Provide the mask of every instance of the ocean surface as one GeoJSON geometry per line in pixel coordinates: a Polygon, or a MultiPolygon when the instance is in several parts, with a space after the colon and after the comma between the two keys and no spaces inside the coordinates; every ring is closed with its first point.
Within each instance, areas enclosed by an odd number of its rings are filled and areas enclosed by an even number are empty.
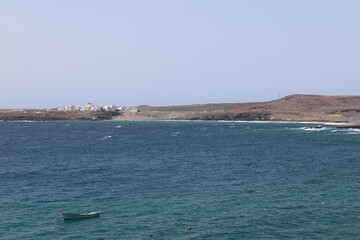
{"type": "Polygon", "coordinates": [[[304,126],[315,124],[303,123],[208,122],[80,122],[0,122],[0,239],[202,239],[206,240],[231,239],[360,239],[360,132],[355,130],[305,130],[304,126]],[[96,211],[103,212],[99,218],[65,221],[60,218],[60,211],[96,211]]]}

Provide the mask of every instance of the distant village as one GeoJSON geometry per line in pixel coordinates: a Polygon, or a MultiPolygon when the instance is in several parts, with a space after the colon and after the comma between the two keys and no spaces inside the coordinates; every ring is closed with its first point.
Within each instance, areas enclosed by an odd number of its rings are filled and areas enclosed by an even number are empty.
{"type": "Polygon", "coordinates": [[[104,111],[111,112],[126,111],[135,113],[137,112],[137,108],[135,107],[124,107],[126,106],[121,107],[113,105],[107,105],[99,107],[91,103],[88,103],[84,106],[69,105],[64,107],[47,109],[47,111],[57,111],[68,112],[87,111],[104,111]]]}

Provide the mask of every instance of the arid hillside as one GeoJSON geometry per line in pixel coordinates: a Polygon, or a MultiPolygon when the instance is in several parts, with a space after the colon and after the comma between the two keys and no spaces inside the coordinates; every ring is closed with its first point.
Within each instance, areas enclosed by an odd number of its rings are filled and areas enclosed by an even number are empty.
{"type": "Polygon", "coordinates": [[[334,96],[312,95],[291,95],[280,99],[267,102],[241,103],[211,104],[192,105],[159,107],[145,106],[137,106],[137,112],[53,112],[42,110],[30,109],[20,109],[16,110],[6,109],[0,110],[0,120],[32,120],[36,121],[59,120],[127,120],[131,121],[162,120],[210,120],[249,121],[311,121],[334,122],[355,122],[360,121],[360,96],[334,96]]]}
{"type": "Polygon", "coordinates": [[[114,118],[117,120],[233,120],[256,121],[314,121],[337,122],[351,122],[360,121],[360,96],[333,96],[311,95],[291,95],[281,99],[268,102],[240,103],[214,104],[175,106],[160,107],[142,106],[138,106],[139,113],[129,113],[114,118]]]}

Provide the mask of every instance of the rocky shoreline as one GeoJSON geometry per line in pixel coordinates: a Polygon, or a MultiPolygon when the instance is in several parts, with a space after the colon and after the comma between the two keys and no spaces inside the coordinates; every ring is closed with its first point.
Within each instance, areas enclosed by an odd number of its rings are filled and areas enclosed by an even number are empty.
{"type": "Polygon", "coordinates": [[[324,125],[310,126],[306,126],[305,129],[320,129],[329,128],[346,129],[360,129],[360,123],[354,123],[348,124],[344,123],[346,124],[336,125],[324,125]]]}
{"type": "MultiPolygon", "coordinates": [[[[216,121],[284,121],[315,122],[333,122],[352,123],[360,121],[360,96],[334,96],[312,95],[291,95],[280,99],[267,102],[243,103],[213,104],[205,104],[177,106],[157,107],[143,105],[137,107],[137,112],[121,111],[76,111],[72,112],[56,111],[48,111],[41,109],[0,109],[0,120],[5,121],[64,121],[74,120],[97,121],[145,121],[168,120],[193,120],[216,121]]],[[[359,124],[343,125],[345,127],[360,128],[359,124]]],[[[333,127],[340,128],[339,124],[333,127]]]]}
{"type": "Polygon", "coordinates": [[[77,120],[82,121],[94,121],[111,120],[115,117],[119,116],[123,113],[119,112],[104,112],[106,111],[100,112],[48,112],[41,109],[0,109],[0,120],[3,121],[73,121],[77,120]]]}

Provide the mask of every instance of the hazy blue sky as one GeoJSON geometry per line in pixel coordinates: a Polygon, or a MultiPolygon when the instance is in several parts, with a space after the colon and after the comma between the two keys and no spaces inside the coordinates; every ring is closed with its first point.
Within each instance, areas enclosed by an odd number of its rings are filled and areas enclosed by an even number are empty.
{"type": "Polygon", "coordinates": [[[356,0],[216,0],[142,0],[95,0],[0,0],[0,108],[56,107],[71,104],[82,105],[90,101],[96,105],[112,104],[133,106],[142,104],[155,105],[174,105],[202,103],[265,101],[295,93],[337,95],[358,95],[360,87],[360,1],[356,0]]]}

